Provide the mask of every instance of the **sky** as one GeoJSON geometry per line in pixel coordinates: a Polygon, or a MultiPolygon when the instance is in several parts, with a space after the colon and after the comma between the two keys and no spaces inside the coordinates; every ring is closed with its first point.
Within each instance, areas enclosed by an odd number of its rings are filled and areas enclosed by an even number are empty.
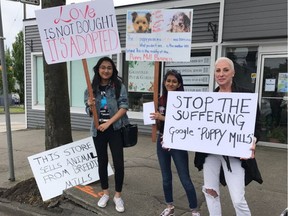
{"type": "MultiPolygon", "coordinates": [[[[4,37],[5,37],[4,44],[5,50],[7,46],[7,48],[12,49],[12,43],[14,43],[17,35],[23,28],[23,17],[24,19],[23,13],[24,9],[23,8],[23,4],[20,2],[16,2],[16,0],[0,0],[1,2],[1,7],[2,25],[4,37]]],[[[114,2],[114,7],[123,5],[134,4],[143,2],[147,2],[156,1],[154,0],[113,0],[114,2]]],[[[42,8],[41,7],[41,6],[30,5],[26,4],[26,18],[35,18],[35,16],[34,11],[42,8]]],[[[66,0],[66,4],[85,2],[90,0],[66,0]]]]}

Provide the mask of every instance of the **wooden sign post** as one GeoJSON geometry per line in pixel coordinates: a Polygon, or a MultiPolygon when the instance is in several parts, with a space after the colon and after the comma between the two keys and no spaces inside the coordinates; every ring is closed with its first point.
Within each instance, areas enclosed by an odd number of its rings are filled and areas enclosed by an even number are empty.
{"type": "MultiPolygon", "coordinates": [[[[159,62],[155,62],[154,65],[154,91],[153,98],[155,109],[156,112],[158,108],[158,98],[159,90],[158,92],[159,86],[159,72],[160,64],[159,62]]],[[[156,142],[157,136],[157,126],[158,125],[154,124],[152,126],[152,142],[156,142]]]]}
{"type": "MultiPolygon", "coordinates": [[[[93,96],[94,98],[93,91],[90,79],[87,63],[87,60],[86,59],[82,59],[82,62],[84,70],[85,77],[88,90],[89,96],[90,101],[93,101],[93,96]]],[[[93,114],[94,124],[95,128],[97,129],[99,125],[98,118],[98,117],[95,104],[93,106],[92,104],[91,110],[93,114]]]]}

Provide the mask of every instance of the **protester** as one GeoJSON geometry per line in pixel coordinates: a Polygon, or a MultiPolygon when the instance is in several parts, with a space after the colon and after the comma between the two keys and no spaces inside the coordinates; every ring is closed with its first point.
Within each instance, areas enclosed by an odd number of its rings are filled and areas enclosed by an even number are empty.
{"type": "MultiPolygon", "coordinates": [[[[199,170],[203,169],[204,183],[202,190],[205,196],[210,216],[221,216],[222,214],[220,200],[220,193],[219,188],[220,182],[224,185],[228,186],[233,205],[237,216],[250,216],[251,212],[245,199],[245,185],[249,184],[253,180],[254,180],[261,184],[263,182],[254,157],[256,143],[260,128],[259,120],[259,110],[257,113],[253,145],[251,149],[251,159],[238,158],[204,153],[195,153],[194,164],[199,170]]],[[[215,69],[214,74],[216,82],[219,86],[215,89],[215,92],[251,92],[251,91],[237,85],[233,80],[235,72],[233,62],[229,59],[225,57],[220,57],[215,63],[215,69]]]]}
{"type": "Polygon", "coordinates": [[[87,89],[84,96],[86,105],[86,111],[91,117],[92,113],[91,110],[92,106],[96,106],[97,114],[99,121],[99,127],[95,128],[93,119],[91,123],[91,131],[98,158],[99,174],[103,195],[98,202],[98,206],[104,208],[107,204],[109,200],[109,195],[108,172],[107,168],[108,164],[108,142],[111,151],[115,173],[115,194],[113,200],[115,204],[115,207],[118,212],[125,212],[124,203],[121,194],[124,177],[124,166],[123,145],[121,135],[121,129],[122,123],[127,117],[126,113],[128,108],[128,101],[126,89],[118,76],[118,72],[114,63],[109,57],[102,57],[93,68],[95,74],[92,81],[92,85],[94,97],[91,101],[87,89]]]}
{"type": "Polygon", "coordinates": [[[187,197],[189,202],[189,207],[191,210],[193,216],[200,216],[200,214],[197,210],[197,198],[194,186],[191,180],[189,172],[188,152],[183,150],[169,149],[165,149],[162,145],[162,139],[164,127],[165,116],[167,100],[168,91],[183,91],[183,80],[181,75],[175,70],[169,70],[165,75],[162,87],[163,89],[163,93],[159,100],[158,107],[158,111],[155,113],[151,113],[151,118],[156,120],[157,124],[158,132],[159,130],[157,141],[157,154],[161,170],[162,175],[163,187],[165,199],[167,206],[164,210],[159,216],[174,216],[173,194],[172,177],[171,163],[171,159],[173,159],[175,165],[181,182],[186,192],[187,197]]]}

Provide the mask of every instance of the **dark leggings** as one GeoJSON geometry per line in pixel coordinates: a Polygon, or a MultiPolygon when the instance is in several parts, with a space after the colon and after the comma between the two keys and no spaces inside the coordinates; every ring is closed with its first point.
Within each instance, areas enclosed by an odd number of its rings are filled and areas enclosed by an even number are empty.
{"type": "Polygon", "coordinates": [[[109,188],[108,177],[108,142],[112,156],[113,161],[115,176],[114,174],[115,182],[115,192],[121,192],[123,184],[124,176],[124,165],[123,146],[121,136],[121,131],[119,130],[114,131],[112,124],[108,129],[103,132],[97,131],[97,136],[93,138],[98,158],[99,171],[99,175],[102,189],[105,190],[109,188]]]}

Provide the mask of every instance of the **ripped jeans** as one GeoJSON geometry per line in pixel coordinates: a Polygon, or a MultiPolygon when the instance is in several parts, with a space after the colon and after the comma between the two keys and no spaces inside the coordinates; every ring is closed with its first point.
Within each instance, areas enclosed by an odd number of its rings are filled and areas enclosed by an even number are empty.
{"type": "Polygon", "coordinates": [[[221,216],[222,214],[221,210],[220,195],[219,187],[220,183],[220,179],[219,178],[221,165],[222,165],[226,181],[235,211],[237,216],[252,216],[245,198],[245,171],[241,165],[241,161],[237,158],[229,157],[232,172],[228,171],[226,163],[223,157],[224,156],[209,154],[206,159],[203,167],[204,183],[202,190],[205,196],[210,216],[221,216]],[[211,194],[211,188],[215,192],[211,194]]]}

